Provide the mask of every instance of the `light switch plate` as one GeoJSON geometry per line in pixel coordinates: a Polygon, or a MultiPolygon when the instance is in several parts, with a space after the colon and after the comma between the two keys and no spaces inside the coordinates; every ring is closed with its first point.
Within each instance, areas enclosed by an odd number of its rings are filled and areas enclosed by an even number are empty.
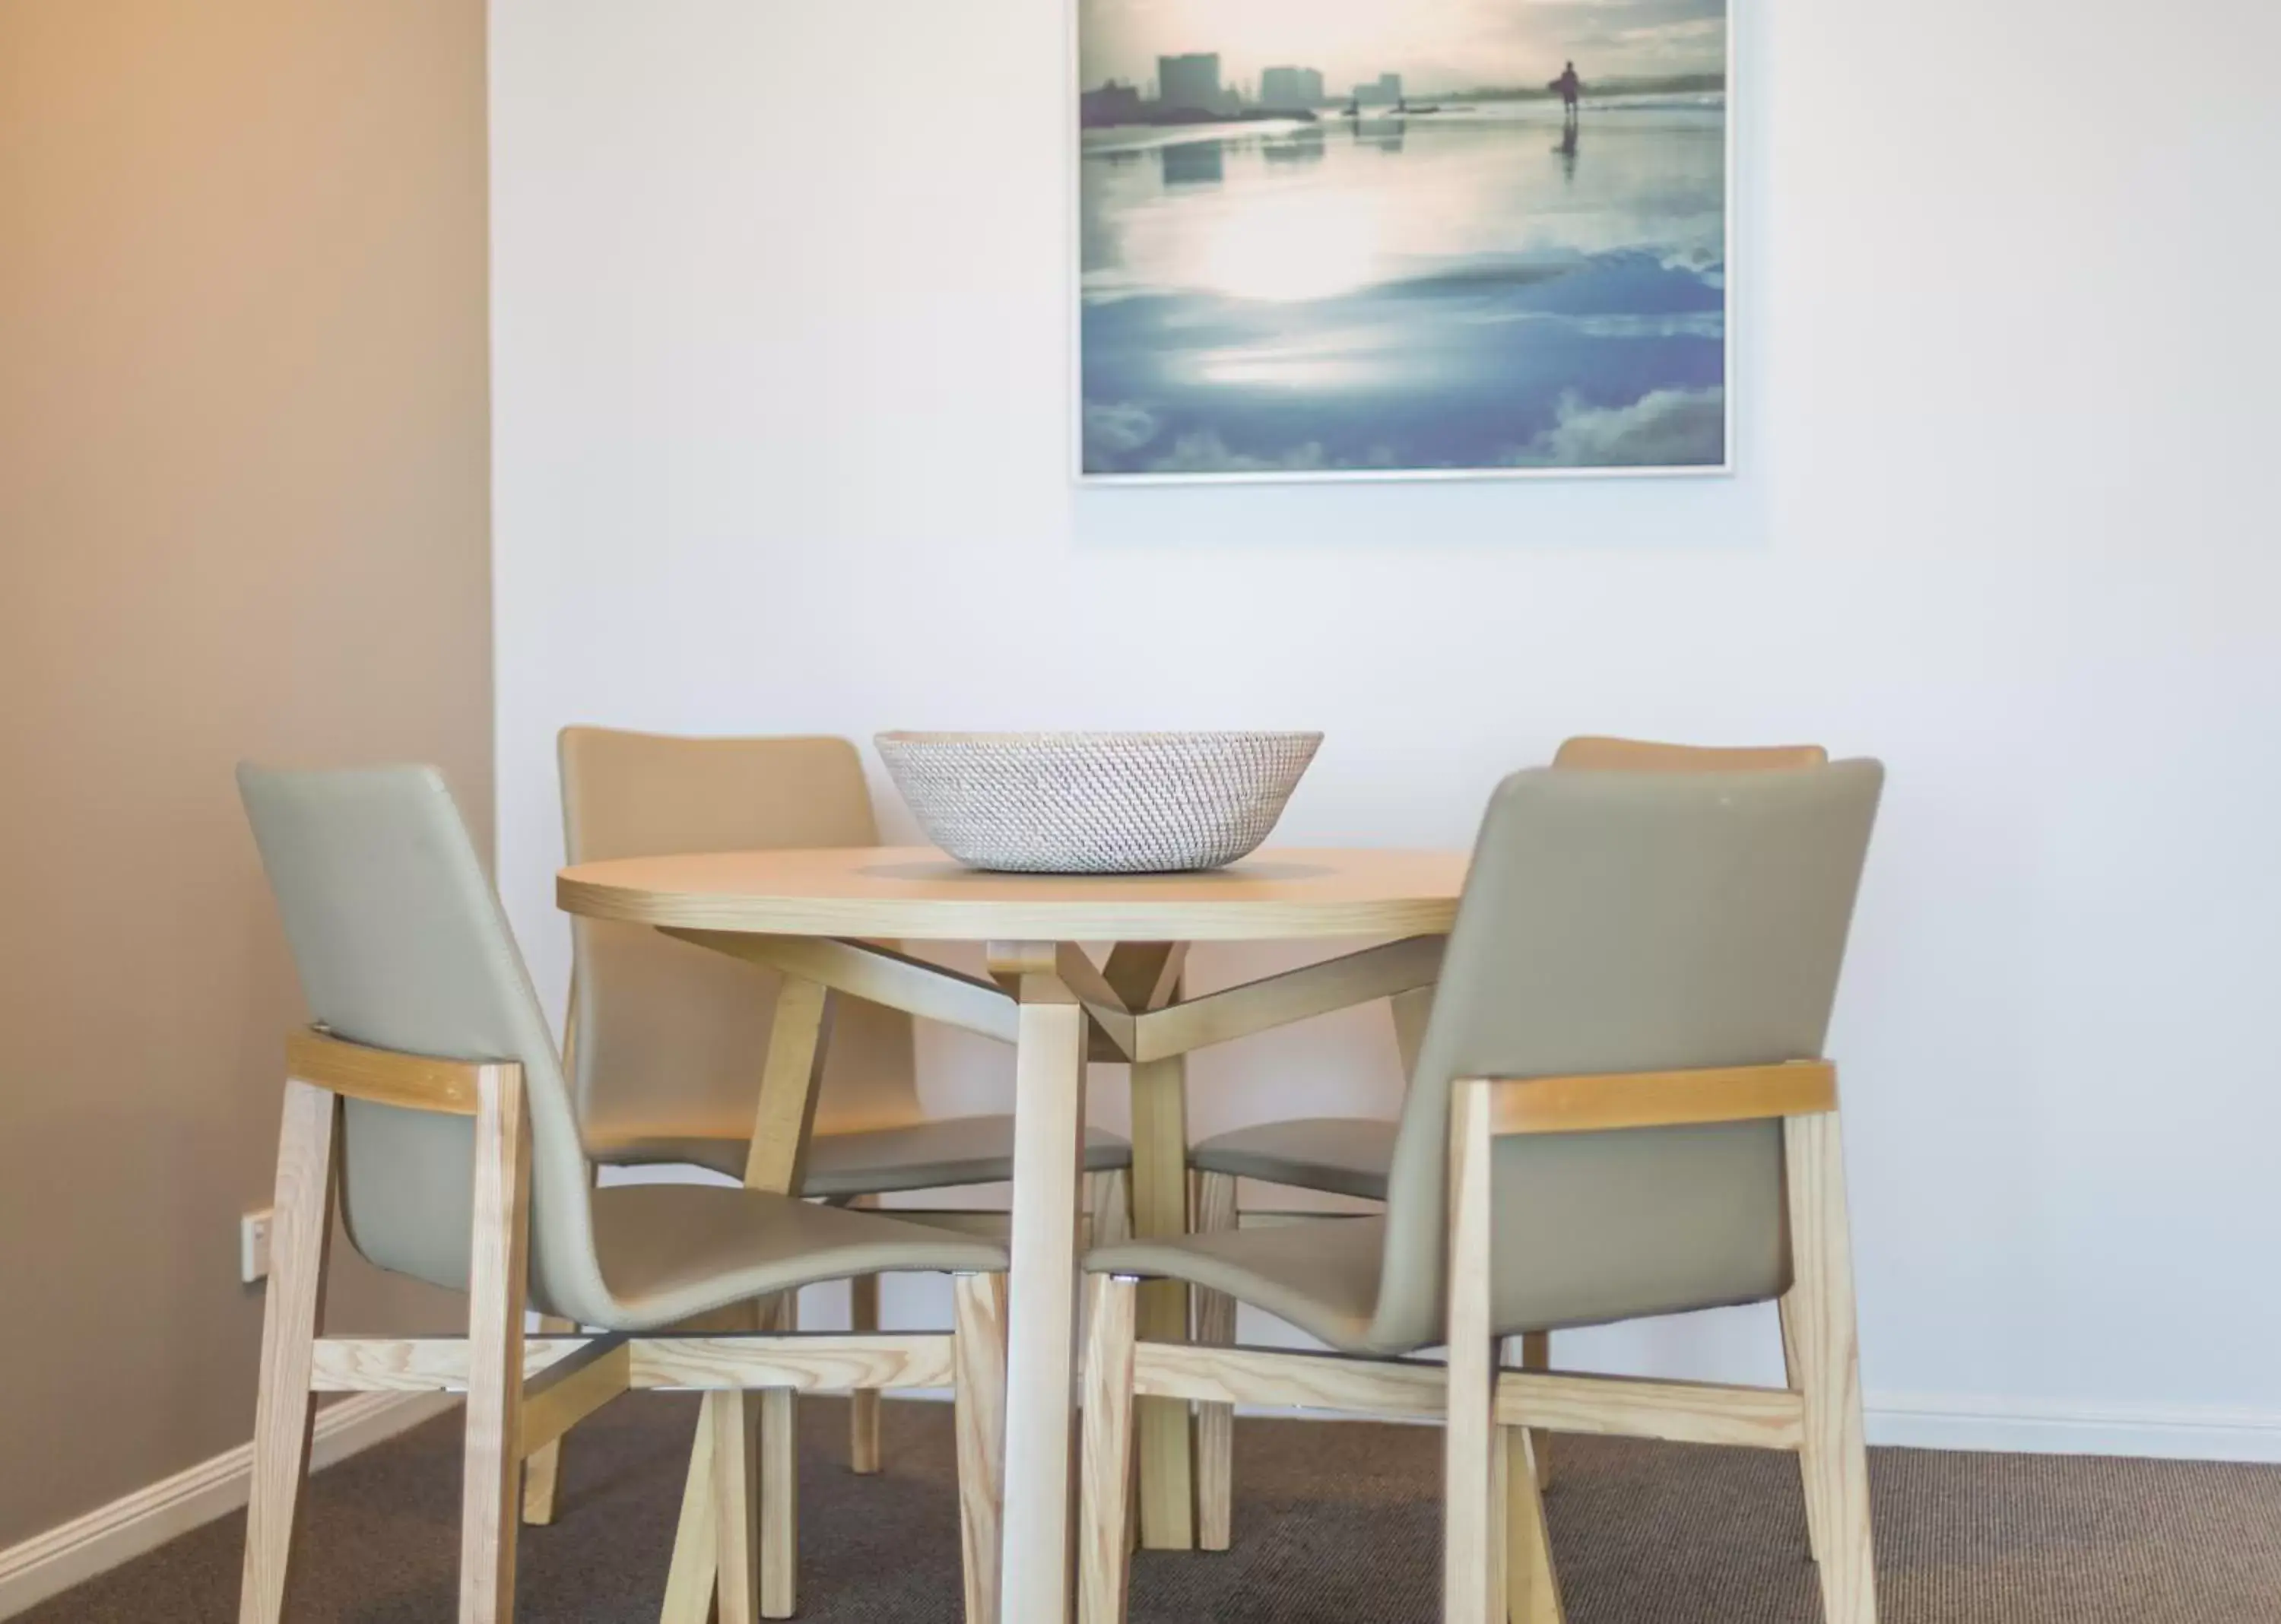
{"type": "Polygon", "coordinates": [[[270,1247],[273,1209],[264,1209],[242,1216],[239,1241],[241,1281],[251,1284],[265,1280],[270,1272],[270,1247]]]}

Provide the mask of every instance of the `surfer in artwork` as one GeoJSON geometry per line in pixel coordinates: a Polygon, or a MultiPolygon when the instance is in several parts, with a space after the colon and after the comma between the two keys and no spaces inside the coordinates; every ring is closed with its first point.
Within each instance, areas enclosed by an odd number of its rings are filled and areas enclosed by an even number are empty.
{"type": "Polygon", "coordinates": [[[1572,59],[1566,64],[1562,75],[1548,84],[1547,88],[1561,96],[1566,119],[1572,122],[1578,119],[1581,94],[1584,87],[1576,71],[1575,66],[1572,59]]]}

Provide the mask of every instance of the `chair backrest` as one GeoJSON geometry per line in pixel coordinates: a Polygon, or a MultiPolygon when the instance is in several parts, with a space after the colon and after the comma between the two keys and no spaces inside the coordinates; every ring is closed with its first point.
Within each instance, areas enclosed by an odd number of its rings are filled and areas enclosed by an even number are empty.
{"type": "Polygon", "coordinates": [[[1569,769],[1672,772],[1773,769],[1826,764],[1829,759],[1827,750],[1817,745],[1768,746],[1699,746],[1605,737],[1581,736],[1565,740],[1555,754],[1553,766],[1569,769]]]}
{"type": "MultiPolygon", "coordinates": [[[[1775,1063],[1821,1056],[1883,772],[1875,762],[1858,761],[1789,769],[1696,773],[1524,770],[1502,784],[1487,811],[1401,1123],[1391,1174],[1375,1344],[1426,1346],[1440,1340],[1450,1085],[1460,1078],[1568,1075],[1775,1063]]],[[[1518,1302],[1562,1301],[1566,1324],[1766,1299],[1788,1287],[1780,1124],[1745,1124],[1502,1140],[1495,1150],[1495,1312],[1508,1322],[1518,1302]]]]}
{"type": "MultiPolygon", "coordinates": [[[[534,1294],[558,1311],[599,1321],[609,1310],[593,1248],[588,1170],[552,1040],[506,918],[440,772],[426,766],[291,772],[243,765],[237,773],[242,794],[313,1022],[348,1042],[441,1057],[522,1064],[533,1142],[532,1277],[534,1294]]],[[[472,1218],[473,1133],[470,1119],[347,1100],[341,1187],[344,1215],[352,1243],[375,1264],[454,1289],[467,1287],[472,1218]]]]}
{"type": "MultiPolygon", "coordinates": [[[[778,983],[775,972],[669,938],[644,926],[577,918],[573,921],[575,963],[569,1063],[573,1102],[597,1141],[631,1132],[669,1136],[720,1124],[751,1125],[778,983]]],[[[567,856],[571,863],[710,851],[876,846],[878,833],[859,754],[849,741],[829,738],[684,738],[575,726],[559,739],[567,856]]],[[[900,1125],[920,1118],[911,1020],[901,1012],[844,997],[837,1004],[816,1120],[819,1131],[900,1125]]]]}

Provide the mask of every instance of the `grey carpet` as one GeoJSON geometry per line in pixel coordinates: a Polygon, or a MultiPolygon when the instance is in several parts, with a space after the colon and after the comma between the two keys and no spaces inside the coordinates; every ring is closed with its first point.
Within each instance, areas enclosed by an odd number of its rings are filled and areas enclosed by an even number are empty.
{"type": "MultiPolygon", "coordinates": [[[[1881,1450],[1871,1465],[1884,1624],[2268,1624],[2281,1618],[2281,1468],[1881,1450]]],[[[1136,1562],[1133,1624],[1421,1624],[1436,1617],[1439,1435],[1428,1427],[1244,1419],[1238,1423],[1236,1549],[1224,1555],[1144,1553],[1136,1562]]],[[[1769,1454],[1564,1438],[1549,1512],[1572,1624],[1819,1624],[1794,1464],[1769,1454]]],[[[803,1405],[802,1614],[811,1624],[955,1624],[960,1612],[947,1407],[905,1402],[884,1405],[888,1473],[860,1481],[845,1470],[845,1406],[818,1400],[803,1405]]],[[[690,1399],[635,1395],[602,1412],[573,1436],[561,1520],[522,1538],[519,1618],[612,1624],[655,1619],[695,1408],[690,1399]]],[[[319,1475],[313,1483],[292,1617],[316,1624],[429,1624],[452,1612],[458,1436],[454,1414],[319,1475]]],[[[234,1619],[243,1520],[233,1516],[22,1615],[29,1624],[234,1619]]]]}

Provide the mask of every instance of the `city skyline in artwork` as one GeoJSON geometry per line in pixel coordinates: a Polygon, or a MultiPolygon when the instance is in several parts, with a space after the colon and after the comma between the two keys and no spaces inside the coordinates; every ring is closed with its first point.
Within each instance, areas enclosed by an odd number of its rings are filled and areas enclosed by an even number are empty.
{"type": "Polygon", "coordinates": [[[1727,16],[1724,0],[1081,0],[1079,31],[1081,472],[1089,478],[1722,470],[1727,465],[1727,16]]]}

